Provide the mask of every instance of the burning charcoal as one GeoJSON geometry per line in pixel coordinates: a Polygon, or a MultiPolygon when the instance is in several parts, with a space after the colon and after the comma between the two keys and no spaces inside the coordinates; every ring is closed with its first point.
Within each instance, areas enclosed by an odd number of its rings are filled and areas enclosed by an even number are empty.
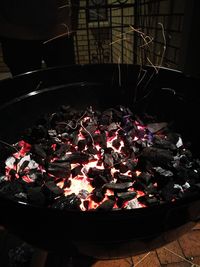
{"type": "Polygon", "coordinates": [[[121,173],[126,173],[128,170],[128,168],[125,164],[121,163],[119,165],[119,169],[121,173]]]}
{"type": "Polygon", "coordinates": [[[91,185],[96,188],[100,187],[107,183],[108,181],[106,177],[102,175],[97,175],[99,176],[95,176],[91,182],[91,185]]]}
{"type": "Polygon", "coordinates": [[[115,190],[125,190],[131,187],[132,187],[133,183],[131,182],[126,182],[122,183],[106,183],[103,187],[108,189],[115,190]]]}
{"type": "Polygon", "coordinates": [[[82,165],[79,165],[77,166],[71,170],[71,173],[73,178],[83,173],[81,171],[83,167],[82,165]]]}
{"type": "Polygon", "coordinates": [[[59,187],[56,185],[54,181],[49,181],[45,183],[44,187],[46,187],[45,190],[47,189],[56,196],[58,196],[62,194],[63,194],[64,191],[59,187]]]}
{"type": "Polygon", "coordinates": [[[104,199],[105,195],[105,190],[104,190],[101,188],[95,188],[92,192],[92,194],[91,199],[96,202],[98,203],[102,201],[104,199]]]}
{"type": "Polygon", "coordinates": [[[118,125],[117,123],[113,122],[108,126],[107,130],[110,132],[111,131],[117,130],[119,126],[118,125]]]}
{"type": "Polygon", "coordinates": [[[30,170],[28,174],[30,179],[38,185],[42,185],[44,180],[43,173],[40,172],[35,170],[30,170]]]}
{"type": "Polygon", "coordinates": [[[140,202],[146,205],[147,206],[152,206],[157,205],[161,202],[155,197],[150,197],[146,195],[146,196],[139,197],[138,200],[140,202]]]}
{"type": "MultiPolygon", "coordinates": [[[[148,141],[146,140],[144,140],[143,136],[142,139],[138,139],[135,143],[136,148],[139,148],[140,151],[142,149],[148,147],[148,141]]],[[[133,149],[135,149],[134,146],[133,149]]]]}
{"type": "Polygon", "coordinates": [[[96,133],[97,134],[93,134],[93,138],[95,145],[99,144],[101,141],[101,135],[96,133]]]}
{"type": "Polygon", "coordinates": [[[116,163],[120,163],[121,161],[121,155],[119,153],[112,151],[111,154],[115,163],[116,165],[116,163]]]}
{"type": "Polygon", "coordinates": [[[144,191],[145,190],[147,186],[142,182],[138,180],[136,180],[133,185],[134,190],[144,191]]]}
{"type": "Polygon", "coordinates": [[[120,152],[127,157],[131,154],[131,152],[130,147],[124,146],[122,147],[120,152]]]}
{"type": "Polygon", "coordinates": [[[131,176],[120,174],[122,173],[116,172],[115,171],[114,177],[117,178],[118,181],[121,182],[129,182],[133,181],[133,178],[131,176]]]}
{"type": "Polygon", "coordinates": [[[127,209],[134,209],[143,207],[142,204],[140,204],[137,198],[135,198],[131,200],[127,202],[127,203],[124,208],[127,209]]]}
{"type": "Polygon", "coordinates": [[[80,210],[80,208],[81,200],[73,193],[67,196],[64,196],[64,195],[59,198],[57,198],[52,206],[54,208],[62,210],[80,210]]]}
{"type": "Polygon", "coordinates": [[[78,143],[79,137],[78,136],[79,132],[77,131],[73,131],[73,132],[70,136],[71,141],[72,145],[75,145],[75,147],[78,143]]]}
{"type": "Polygon", "coordinates": [[[107,147],[107,140],[106,133],[105,132],[101,132],[100,137],[100,143],[99,143],[102,148],[103,149],[107,147]]]}
{"type": "MultiPolygon", "coordinates": [[[[86,128],[85,129],[87,130],[86,133],[88,136],[89,132],[92,136],[94,134],[97,129],[97,126],[94,121],[93,122],[89,122],[86,128]]],[[[82,130],[84,131],[84,129],[82,130]]]]}
{"type": "Polygon", "coordinates": [[[108,211],[112,210],[115,204],[115,201],[111,199],[107,199],[109,200],[106,200],[99,206],[98,207],[96,210],[101,211],[108,211]]]}
{"type": "Polygon", "coordinates": [[[137,193],[133,191],[127,191],[129,192],[125,192],[117,193],[117,196],[120,200],[125,201],[130,200],[136,197],[137,193]]]}
{"type": "Polygon", "coordinates": [[[137,178],[139,180],[143,182],[141,183],[145,183],[143,184],[148,185],[150,182],[152,178],[152,175],[150,173],[146,172],[141,172],[137,178]]]}
{"type": "Polygon", "coordinates": [[[162,130],[162,129],[167,127],[167,123],[166,122],[163,122],[159,123],[151,123],[147,124],[147,128],[151,133],[155,133],[161,130],[162,130]]]}
{"type": "Polygon", "coordinates": [[[32,153],[33,153],[38,156],[42,158],[46,158],[47,154],[46,153],[42,146],[43,145],[35,144],[32,146],[32,153]]]}
{"type": "Polygon", "coordinates": [[[9,172],[9,177],[10,181],[12,181],[16,180],[16,179],[18,175],[17,171],[13,169],[12,168],[9,172]]]}
{"type": "Polygon", "coordinates": [[[112,155],[108,154],[104,154],[104,159],[103,160],[105,169],[107,167],[112,167],[114,163],[112,155]]]}
{"type": "Polygon", "coordinates": [[[119,140],[118,139],[114,139],[112,143],[112,146],[118,150],[119,149],[121,144],[119,140]]]}
{"type": "Polygon", "coordinates": [[[69,178],[69,177],[71,173],[71,167],[70,163],[66,162],[51,162],[53,163],[49,163],[47,167],[47,172],[52,175],[56,176],[58,178],[69,178]]]}
{"type": "Polygon", "coordinates": [[[64,156],[66,152],[68,152],[70,148],[70,145],[65,143],[61,143],[63,144],[58,144],[60,145],[56,146],[56,151],[55,149],[54,155],[58,157],[59,158],[64,156]]]}
{"type": "Polygon", "coordinates": [[[79,191],[78,196],[80,199],[86,199],[88,197],[89,193],[87,190],[83,189],[79,191]]]}
{"type": "Polygon", "coordinates": [[[131,160],[133,159],[128,159],[128,161],[127,159],[125,163],[128,169],[128,170],[133,171],[134,171],[137,165],[137,161],[131,160]]]}
{"type": "Polygon", "coordinates": [[[86,144],[86,140],[79,140],[78,143],[78,151],[81,151],[85,149],[86,144]]]}
{"type": "Polygon", "coordinates": [[[20,166],[18,172],[18,173],[22,173],[27,166],[29,165],[29,161],[27,160],[23,161],[23,162],[20,166]]]}
{"type": "Polygon", "coordinates": [[[126,146],[132,147],[134,143],[134,140],[132,136],[129,136],[127,135],[124,140],[125,147],[126,146]]]}
{"type": "Polygon", "coordinates": [[[70,188],[71,184],[71,180],[64,179],[64,181],[62,189],[69,188],[70,188]]]}
{"type": "Polygon", "coordinates": [[[87,149],[86,153],[90,154],[95,155],[99,153],[96,147],[92,145],[88,145],[88,149],[87,149]]]}
{"type": "Polygon", "coordinates": [[[109,169],[108,171],[101,169],[96,168],[94,167],[95,168],[90,168],[87,174],[89,176],[87,177],[94,178],[101,175],[102,176],[108,177],[110,173],[109,169]]]}
{"type": "Polygon", "coordinates": [[[65,161],[71,163],[75,163],[84,164],[88,163],[89,157],[90,156],[84,153],[79,152],[75,152],[71,154],[66,154],[65,157],[62,158],[64,159],[60,159],[56,161],[58,162],[65,161]]]}
{"type": "Polygon", "coordinates": [[[148,147],[144,148],[140,156],[140,161],[141,159],[150,161],[150,162],[156,166],[159,166],[164,167],[170,165],[174,158],[173,159],[173,155],[171,151],[163,149],[151,147],[148,147]]]}
{"type": "Polygon", "coordinates": [[[31,204],[69,210],[89,210],[94,209],[108,211],[114,209],[134,209],[139,207],[156,205],[193,195],[200,192],[200,160],[194,158],[190,150],[190,144],[184,143],[180,135],[173,132],[171,126],[164,122],[156,123],[155,118],[144,116],[147,126],[140,119],[137,114],[133,114],[127,107],[119,106],[115,109],[108,109],[102,112],[94,110],[90,107],[82,111],[63,106],[56,112],[26,131],[24,139],[11,146],[16,147],[7,155],[3,156],[3,163],[0,161],[0,193],[19,201],[24,201],[31,204]],[[78,190],[78,194],[74,194],[73,179],[79,175],[82,183],[86,182],[95,189],[91,192],[85,190],[85,185],[78,190]],[[137,200],[136,190],[141,191],[137,200]],[[67,197],[63,193],[72,192],[67,197]],[[89,166],[97,166],[90,169],[89,166]]]}
{"type": "Polygon", "coordinates": [[[35,205],[43,206],[45,204],[46,200],[44,194],[42,192],[41,187],[32,187],[34,188],[30,188],[27,190],[27,194],[28,202],[35,205]]]}

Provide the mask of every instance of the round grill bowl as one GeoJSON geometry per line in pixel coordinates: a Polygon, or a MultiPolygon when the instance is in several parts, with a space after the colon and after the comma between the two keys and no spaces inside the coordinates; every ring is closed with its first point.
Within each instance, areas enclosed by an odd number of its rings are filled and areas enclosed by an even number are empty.
{"type": "MultiPolygon", "coordinates": [[[[2,95],[0,102],[0,120],[1,124],[0,133],[0,140],[9,143],[13,143],[19,140],[20,133],[26,128],[33,125],[36,120],[44,114],[54,112],[61,104],[70,105],[78,109],[83,109],[90,106],[101,110],[118,105],[128,106],[132,111],[138,114],[144,112],[155,116],[161,121],[173,121],[176,129],[184,139],[192,142],[191,150],[195,156],[199,157],[199,136],[197,126],[200,121],[198,113],[200,101],[199,80],[192,77],[187,77],[180,72],[162,67],[157,75],[152,67],[146,67],[145,79],[140,79],[144,73],[140,73],[140,66],[131,65],[99,64],[97,65],[81,65],[53,68],[26,73],[0,82],[0,88],[2,95]]],[[[118,258],[139,254],[156,248],[174,240],[193,227],[200,213],[200,192],[182,200],[153,207],[130,210],[121,210],[105,212],[90,212],[64,211],[34,206],[20,202],[16,202],[0,195],[0,224],[10,231],[36,247],[53,251],[65,251],[72,255],[76,251],[90,256],[103,259],[118,258]]],[[[6,159],[7,152],[6,145],[0,144],[0,162],[6,159]]]]}

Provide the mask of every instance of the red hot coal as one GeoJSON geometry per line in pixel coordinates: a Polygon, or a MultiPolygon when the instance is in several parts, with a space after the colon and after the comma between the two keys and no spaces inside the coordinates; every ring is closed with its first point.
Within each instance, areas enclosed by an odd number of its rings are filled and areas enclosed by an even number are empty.
{"type": "Polygon", "coordinates": [[[89,107],[83,111],[75,110],[68,106],[61,106],[58,111],[43,118],[31,128],[27,129],[23,134],[20,141],[12,145],[12,151],[1,168],[0,181],[0,193],[14,200],[40,206],[44,206],[64,210],[78,210],[82,211],[95,210],[95,211],[143,208],[168,202],[173,202],[191,195],[198,191],[200,187],[200,160],[193,157],[188,144],[184,143],[180,134],[175,132],[169,123],[156,121],[156,118],[145,115],[139,117],[126,107],[120,106],[102,111],[89,107]]]}

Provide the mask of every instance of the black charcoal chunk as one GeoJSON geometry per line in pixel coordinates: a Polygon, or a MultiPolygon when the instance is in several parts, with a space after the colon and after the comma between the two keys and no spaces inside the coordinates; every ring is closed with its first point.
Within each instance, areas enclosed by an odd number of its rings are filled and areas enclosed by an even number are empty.
{"type": "Polygon", "coordinates": [[[75,163],[84,164],[88,163],[89,157],[90,156],[84,153],[78,152],[73,152],[75,153],[67,154],[61,159],[58,159],[57,162],[60,162],[65,161],[71,163],[75,163]]]}
{"type": "Polygon", "coordinates": [[[79,140],[78,143],[78,151],[83,151],[85,148],[86,144],[86,140],[82,139],[84,140],[79,140]]]}
{"type": "Polygon", "coordinates": [[[42,158],[46,158],[47,155],[42,145],[38,144],[34,144],[32,147],[32,153],[33,153],[38,156],[42,158]]]}
{"type": "Polygon", "coordinates": [[[57,199],[55,201],[52,206],[53,208],[63,210],[80,210],[80,206],[81,202],[80,198],[73,193],[67,196],[64,196],[64,195],[57,199]]]}
{"type": "Polygon", "coordinates": [[[145,195],[140,197],[139,196],[138,201],[143,204],[144,204],[149,207],[150,206],[154,206],[159,204],[160,202],[160,200],[155,197],[149,197],[148,195],[145,195]]]}
{"type": "Polygon", "coordinates": [[[143,183],[147,185],[151,182],[152,176],[150,173],[146,172],[142,172],[138,175],[137,179],[141,181],[143,183]]]}
{"type": "Polygon", "coordinates": [[[155,133],[161,130],[162,130],[162,129],[167,127],[167,123],[165,122],[162,122],[158,123],[151,123],[147,124],[147,128],[151,133],[155,133]]]}
{"type": "Polygon", "coordinates": [[[41,187],[32,187],[27,190],[27,194],[28,202],[31,204],[35,205],[42,206],[46,203],[46,199],[45,196],[42,191],[41,187]]]}
{"type": "Polygon", "coordinates": [[[170,150],[158,148],[152,147],[148,147],[144,148],[140,155],[139,160],[146,160],[151,162],[154,166],[158,166],[162,167],[169,166],[172,162],[174,159],[172,152],[170,150]]]}
{"type": "Polygon", "coordinates": [[[124,175],[119,172],[115,172],[114,176],[118,181],[119,182],[129,182],[133,181],[133,177],[132,176],[124,175]]]}
{"type": "Polygon", "coordinates": [[[134,191],[127,191],[129,192],[125,192],[117,193],[117,197],[121,200],[125,201],[130,200],[136,197],[137,193],[134,191]]]}
{"type": "Polygon", "coordinates": [[[173,181],[169,181],[161,190],[161,193],[160,194],[163,199],[168,202],[173,200],[176,199],[180,190],[180,186],[179,188],[175,187],[175,183],[173,181]]]}
{"type": "Polygon", "coordinates": [[[114,139],[112,142],[112,146],[118,150],[119,149],[121,144],[119,139],[114,139]]]}
{"type": "Polygon", "coordinates": [[[58,196],[62,194],[63,194],[64,190],[57,186],[54,181],[47,181],[44,186],[45,188],[46,186],[46,191],[48,188],[48,191],[52,193],[56,196],[58,196]]]}
{"type": "Polygon", "coordinates": [[[153,141],[153,146],[154,146],[165,149],[169,149],[173,151],[175,151],[177,149],[176,145],[162,137],[158,136],[154,136],[153,141]]]}
{"type": "Polygon", "coordinates": [[[105,169],[107,167],[112,167],[114,163],[113,158],[111,154],[104,154],[104,159],[103,160],[105,169]]]}
{"type": "Polygon", "coordinates": [[[154,167],[155,171],[159,173],[161,175],[166,177],[170,177],[173,176],[173,172],[169,170],[164,169],[160,167],[154,167]]]}
{"type": "Polygon", "coordinates": [[[100,204],[96,210],[99,211],[108,211],[112,210],[115,204],[115,201],[111,199],[107,199],[109,200],[105,200],[102,204],[100,204]]]}
{"type": "Polygon", "coordinates": [[[57,145],[56,149],[54,153],[54,155],[58,157],[59,158],[64,156],[66,152],[68,152],[70,149],[70,145],[65,143],[63,143],[58,145],[57,145]]]}
{"type": "Polygon", "coordinates": [[[132,187],[133,183],[131,182],[125,182],[123,183],[107,183],[102,187],[108,188],[106,189],[117,190],[125,190],[131,187],[132,187]]]}
{"type": "Polygon", "coordinates": [[[79,165],[75,167],[71,170],[71,173],[73,178],[77,176],[82,174],[81,169],[82,171],[83,166],[81,165],[79,165]]]}
{"type": "Polygon", "coordinates": [[[105,195],[105,190],[104,190],[101,188],[95,188],[92,192],[92,194],[91,199],[96,202],[98,203],[102,201],[104,199],[105,195]]]}
{"type": "Polygon", "coordinates": [[[47,167],[47,172],[52,175],[53,175],[58,178],[69,178],[69,177],[71,173],[71,167],[70,163],[66,162],[51,162],[53,163],[49,163],[47,167]]]}
{"type": "Polygon", "coordinates": [[[134,171],[137,165],[137,161],[134,161],[134,159],[127,159],[125,163],[128,169],[128,170],[133,171],[134,171]]]}

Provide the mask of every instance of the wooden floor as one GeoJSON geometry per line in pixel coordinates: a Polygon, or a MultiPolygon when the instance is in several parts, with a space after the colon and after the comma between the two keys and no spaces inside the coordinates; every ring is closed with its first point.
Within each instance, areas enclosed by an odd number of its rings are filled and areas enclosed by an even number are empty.
{"type": "MultiPolygon", "coordinates": [[[[200,266],[200,223],[198,223],[193,229],[186,234],[175,241],[169,244],[164,247],[158,249],[138,256],[117,260],[105,260],[107,261],[96,260],[83,256],[76,258],[68,259],[57,256],[51,254],[43,255],[44,257],[47,256],[45,267],[134,267],[161,267],[196,267],[200,266]]],[[[2,229],[0,231],[0,267],[33,267],[33,257],[35,250],[20,240],[14,237],[2,229]]],[[[35,267],[40,267],[38,262],[35,267]]]]}

